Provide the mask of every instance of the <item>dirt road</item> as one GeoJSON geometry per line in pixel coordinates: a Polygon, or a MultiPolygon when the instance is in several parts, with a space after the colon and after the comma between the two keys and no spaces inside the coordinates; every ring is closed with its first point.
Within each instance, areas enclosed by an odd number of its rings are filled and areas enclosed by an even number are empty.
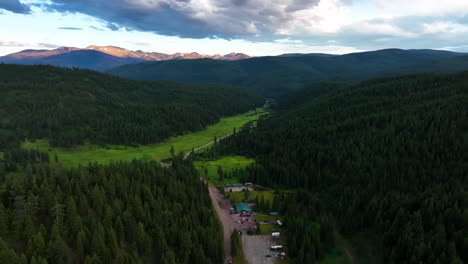
{"type": "Polygon", "coordinates": [[[212,203],[221,221],[223,226],[224,236],[224,249],[226,258],[225,263],[232,259],[231,254],[231,234],[235,227],[235,223],[228,210],[221,208],[218,201],[221,201],[221,203],[226,203],[223,198],[225,197],[213,186],[209,186],[209,194],[211,198],[212,203]]]}
{"type": "MultiPolygon", "coordinates": [[[[208,143],[199,147],[195,148],[194,151],[197,151],[198,150],[206,147],[213,144],[215,142],[213,141],[212,141],[208,143]]],[[[184,159],[186,159],[191,155],[193,151],[189,151],[184,157],[184,159]]],[[[219,140],[221,140],[232,135],[233,134],[228,134],[230,135],[227,135],[218,139],[219,140]]]]}

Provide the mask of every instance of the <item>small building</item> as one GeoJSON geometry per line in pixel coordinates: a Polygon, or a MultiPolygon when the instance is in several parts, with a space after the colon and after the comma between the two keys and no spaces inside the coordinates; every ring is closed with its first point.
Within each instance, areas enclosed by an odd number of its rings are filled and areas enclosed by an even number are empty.
{"type": "Polygon", "coordinates": [[[247,204],[243,203],[239,203],[235,205],[235,209],[236,213],[247,212],[249,213],[253,211],[252,210],[247,204]]]}

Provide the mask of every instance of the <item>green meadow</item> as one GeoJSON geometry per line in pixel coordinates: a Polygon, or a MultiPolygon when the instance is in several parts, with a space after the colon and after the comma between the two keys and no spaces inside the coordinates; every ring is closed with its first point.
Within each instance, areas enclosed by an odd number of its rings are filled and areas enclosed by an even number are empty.
{"type": "Polygon", "coordinates": [[[227,184],[240,183],[237,177],[220,179],[218,173],[218,167],[221,166],[224,173],[229,172],[235,169],[244,168],[249,165],[255,162],[256,160],[241,156],[226,156],[219,159],[210,161],[194,161],[194,165],[200,173],[200,175],[216,185],[223,185],[227,184]]]}
{"type": "Polygon", "coordinates": [[[234,128],[238,129],[250,122],[254,122],[262,116],[268,114],[262,107],[258,109],[234,116],[221,118],[219,122],[213,125],[208,126],[203,130],[183,135],[170,138],[164,142],[157,144],[134,147],[119,145],[112,145],[102,146],[87,144],[70,149],[58,148],[52,148],[49,144],[47,140],[39,140],[32,142],[26,141],[22,143],[22,149],[34,149],[50,153],[52,163],[56,154],[60,163],[66,167],[72,167],[80,165],[85,165],[91,162],[96,162],[102,164],[107,164],[113,161],[126,161],[135,159],[160,160],[171,157],[170,150],[172,145],[177,153],[181,152],[185,153],[195,148],[206,144],[212,142],[214,137],[220,138],[225,136],[231,134],[234,128]]]}

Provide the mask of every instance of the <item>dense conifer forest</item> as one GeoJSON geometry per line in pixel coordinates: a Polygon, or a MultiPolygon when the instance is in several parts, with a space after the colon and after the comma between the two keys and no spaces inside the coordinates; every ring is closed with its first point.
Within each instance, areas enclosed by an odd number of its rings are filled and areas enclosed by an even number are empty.
{"type": "Polygon", "coordinates": [[[25,66],[0,64],[0,148],[17,146],[20,141],[47,138],[53,146],[69,147],[89,142],[97,144],[143,144],[156,143],[171,136],[201,129],[218,121],[220,117],[247,111],[264,103],[263,99],[252,92],[239,88],[220,85],[190,85],[164,81],[132,81],[87,70],[70,69],[47,66],[25,66]]]}
{"type": "Polygon", "coordinates": [[[283,210],[286,214],[290,255],[296,263],[313,263],[332,243],[328,239],[332,230],[326,223],[336,222],[338,230],[347,236],[363,230],[370,231],[381,242],[385,263],[468,263],[468,72],[454,74],[436,75],[427,74],[370,80],[350,86],[329,85],[325,93],[300,92],[311,96],[305,101],[296,96],[279,103],[277,115],[259,122],[257,127],[240,131],[234,136],[222,140],[211,150],[211,154],[221,155],[231,153],[253,157],[258,161],[246,169],[245,181],[284,188],[304,189],[292,197],[297,203],[288,203],[283,210]],[[310,253],[312,247],[316,253],[310,253]]]}
{"type": "Polygon", "coordinates": [[[105,166],[95,164],[73,169],[65,169],[49,166],[47,154],[31,151],[17,151],[5,154],[4,160],[0,162],[0,263],[22,264],[111,263],[156,263],[167,264],[194,263],[198,264],[221,263],[224,259],[222,243],[222,230],[212,208],[206,185],[200,180],[196,171],[191,163],[176,156],[172,168],[162,168],[154,162],[136,161],[115,163],[105,166]]]}

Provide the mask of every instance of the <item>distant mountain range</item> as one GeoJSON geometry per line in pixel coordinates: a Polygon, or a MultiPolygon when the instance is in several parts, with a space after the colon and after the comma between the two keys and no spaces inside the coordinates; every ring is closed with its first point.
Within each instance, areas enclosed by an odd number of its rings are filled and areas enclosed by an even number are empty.
{"type": "Polygon", "coordinates": [[[228,62],[203,59],[153,62],[148,62],[124,65],[111,70],[109,72],[126,78],[148,80],[171,80],[190,83],[220,83],[252,88],[267,96],[275,97],[281,95],[310,83],[334,81],[343,82],[353,82],[376,77],[426,72],[450,72],[468,70],[468,54],[436,50],[414,50],[386,49],[376,51],[364,52],[341,55],[317,54],[289,54],[272,57],[256,57],[251,59],[228,62]]]}
{"type": "Polygon", "coordinates": [[[150,61],[180,60],[208,58],[209,59],[230,61],[251,58],[248,55],[240,53],[232,53],[224,55],[205,55],[194,52],[190,53],[182,53],[168,54],[153,52],[133,51],[118,47],[112,46],[90,46],[85,48],[63,47],[51,50],[26,50],[0,57],[0,62],[18,64],[45,64],[58,66],[75,67],[99,70],[105,70],[126,64],[150,61]]]}
{"type": "Polygon", "coordinates": [[[154,52],[133,51],[113,46],[90,46],[84,49],[68,47],[64,47],[52,50],[27,50],[1,57],[0,62],[16,64],[44,64],[57,66],[74,67],[97,70],[132,79],[149,80],[169,80],[181,82],[201,84],[218,83],[244,87],[253,89],[268,97],[276,97],[295,89],[301,88],[306,84],[321,82],[354,82],[376,77],[427,72],[451,72],[468,70],[468,54],[439,50],[410,50],[392,49],[337,55],[317,53],[305,54],[286,54],[278,56],[253,57],[240,53],[233,53],[225,55],[204,55],[196,53],[178,53],[170,55],[154,52]]]}

